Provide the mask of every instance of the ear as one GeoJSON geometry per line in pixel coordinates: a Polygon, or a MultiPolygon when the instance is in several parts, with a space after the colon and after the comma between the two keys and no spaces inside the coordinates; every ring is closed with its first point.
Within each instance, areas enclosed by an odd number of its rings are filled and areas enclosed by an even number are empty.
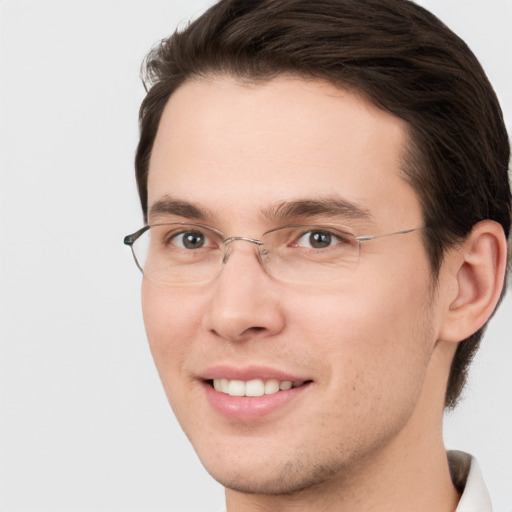
{"type": "Polygon", "coordinates": [[[451,292],[446,304],[439,336],[440,340],[450,342],[459,342],[473,334],[485,324],[492,314],[499,300],[504,284],[504,279],[507,263],[507,241],[502,226],[494,221],[484,220],[475,225],[471,233],[461,246],[448,251],[445,262],[447,273],[444,277],[448,278],[454,286],[450,286],[451,292]]]}

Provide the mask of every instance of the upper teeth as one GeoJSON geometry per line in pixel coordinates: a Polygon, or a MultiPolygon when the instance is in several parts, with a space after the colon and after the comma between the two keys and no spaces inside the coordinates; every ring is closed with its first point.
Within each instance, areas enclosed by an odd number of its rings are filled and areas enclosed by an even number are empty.
{"type": "Polygon", "coordinates": [[[293,387],[297,387],[303,384],[303,381],[280,381],[276,379],[267,379],[269,380],[256,379],[247,381],[222,379],[213,379],[214,390],[234,396],[247,396],[254,397],[276,393],[281,390],[288,390],[293,387]]]}

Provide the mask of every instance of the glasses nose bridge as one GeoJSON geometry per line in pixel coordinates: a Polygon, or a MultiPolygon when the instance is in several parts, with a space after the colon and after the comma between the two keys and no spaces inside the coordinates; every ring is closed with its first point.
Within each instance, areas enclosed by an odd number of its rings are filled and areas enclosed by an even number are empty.
{"type": "MultiPolygon", "coordinates": [[[[233,236],[235,237],[230,237],[223,240],[223,243],[226,249],[222,261],[223,266],[227,262],[231,253],[231,244],[236,241],[242,241],[247,242],[254,245],[258,247],[258,248],[263,245],[263,241],[247,237],[237,236],[233,236]]],[[[261,251],[257,250],[259,260],[261,260],[259,252],[261,251]]]]}

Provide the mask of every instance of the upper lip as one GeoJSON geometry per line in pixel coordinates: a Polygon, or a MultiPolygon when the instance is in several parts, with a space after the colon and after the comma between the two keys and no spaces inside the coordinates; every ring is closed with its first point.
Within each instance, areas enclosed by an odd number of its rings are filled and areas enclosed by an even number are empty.
{"type": "Polygon", "coordinates": [[[211,366],[199,374],[199,378],[203,380],[223,379],[247,381],[252,380],[259,379],[263,380],[274,379],[281,381],[290,381],[294,382],[311,380],[309,377],[284,370],[261,366],[238,367],[227,365],[211,366]]]}

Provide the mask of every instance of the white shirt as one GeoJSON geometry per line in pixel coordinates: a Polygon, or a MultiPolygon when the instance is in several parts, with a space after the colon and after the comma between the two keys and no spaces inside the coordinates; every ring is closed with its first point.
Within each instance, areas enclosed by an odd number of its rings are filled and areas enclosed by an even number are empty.
{"type": "Polygon", "coordinates": [[[448,457],[452,479],[456,487],[462,494],[456,512],[492,512],[492,504],[479,467],[474,457],[466,453],[459,451],[448,451],[448,457]]]}

